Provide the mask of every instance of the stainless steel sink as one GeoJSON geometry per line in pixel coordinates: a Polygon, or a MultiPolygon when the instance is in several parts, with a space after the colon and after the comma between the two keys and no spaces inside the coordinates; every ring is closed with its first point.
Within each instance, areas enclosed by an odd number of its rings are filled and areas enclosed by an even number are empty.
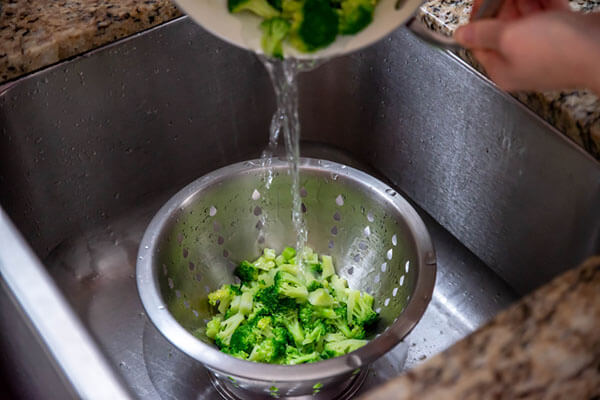
{"type": "MultiPolygon", "coordinates": [[[[0,204],[6,215],[0,214],[1,332],[0,348],[2,373],[17,398],[70,397],[212,398],[216,396],[203,369],[172,347],[154,329],[142,311],[133,279],[136,252],[143,230],[158,207],[180,187],[207,172],[230,163],[257,156],[266,144],[274,99],[267,74],[254,56],[216,40],[185,17],[0,87],[0,204]]],[[[600,249],[600,165],[530,112],[450,54],[429,48],[401,28],[390,38],[367,50],[330,62],[301,77],[302,155],[335,160],[368,171],[394,186],[413,202],[426,222],[438,254],[438,275],[434,297],[422,321],[400,346],[373,366],[362,391],[385,381],[446,348],[473,331],[514,300],[600,249]]]]}

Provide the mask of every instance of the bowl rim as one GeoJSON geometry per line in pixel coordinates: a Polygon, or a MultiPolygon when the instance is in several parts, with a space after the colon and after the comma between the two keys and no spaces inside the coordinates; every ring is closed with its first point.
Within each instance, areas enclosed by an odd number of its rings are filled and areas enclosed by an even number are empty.
{"type": "MultiPolygon", "coordinates": [[[[360,182],[386,199],[403,216],[415,243],[417,256],[417,275],[412,296],[401,315],[383,332],[359,349],[348,354],[319,362],[292,366],[251,362],[228,355],[196,338],[176,321],[168,309],[160,292],[158,277],[160,269],[155,258],[156,247],[161,234],[168,226],[168,219],[200,191],[220,181],[226,176],[251,173],[264,168],[260,159],[244,161],[226,166],[206,174],[187,185],[168,200],[155,215],[146,229],[139,247],[136,269],[136,281],[139,295],[147,315],[156,328],[172,345],[209,368],[230,376],[257,381],[272,382],[299,382],[309,380],[322,380],[342,374],[346,374],[371,363],[389,351],[410,333],[422,316],[432,296],[436,274],[436,257],[431,239],[423,221],[408,201],[389,186],[376,178],[354,168],[334,162],[309,158],[300,158],[300,170],[320,170],[360,182]]],[[[288,168],[288,161],[273,158],[270,166],[274,169],[288,168]]]]}

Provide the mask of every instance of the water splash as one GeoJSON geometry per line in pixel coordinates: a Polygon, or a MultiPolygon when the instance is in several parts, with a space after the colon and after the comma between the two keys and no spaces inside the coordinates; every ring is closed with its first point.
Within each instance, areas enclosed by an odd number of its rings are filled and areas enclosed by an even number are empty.
{"type": "Polygon", "coordinates": [[[302,203],[300,193],[299,164],[300,152],[300,126],[298,110],[298,87],[297,80],[299,73],[313,69],[320,65],[324,61],[310,60],[297,60],[293,59],[277,60],[269,59],[263,56],[259,56],[270,76],[275,91],[277,108],[271,121],[268,147],[263,153],[262,157],[263,167],[267,167],[265,179],[266,188],[269,189],[273,179],[273,172],[271,167],[272,159],[276,154],[280,135],[283,133],[285,144],[285,156],[289,164],[289,172],[292,178],[291,192],[293,201],[291,218],[297,235],[296,250],[302,255],[307,239],[307,229],[302,214],[302,203]]]}

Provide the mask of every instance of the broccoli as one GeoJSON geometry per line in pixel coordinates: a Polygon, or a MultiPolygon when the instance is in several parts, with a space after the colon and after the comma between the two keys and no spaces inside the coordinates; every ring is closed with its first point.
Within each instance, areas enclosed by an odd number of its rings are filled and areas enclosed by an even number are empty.
{"type": "Polygon", "coordinates": [[[323,288],[323,284],[320,282],[316,280],[314,280],[310,282],[311,283],[307,286],[307,290],[310,292],[312,292],[316,290],[316,289],[323,288]]]}
{"type": "Polygon", "coordinates": [[[280,297],[278,290],[275,285],[274,285],[258,290],[254,297],[255,302],[262,305],[266,311],[271,312],[275,312],[292,308],[296,307],[296,303],[294,299],[287,297],[280,297]]]}
{"type": "Polygon", "coordinates": [[[237,13],[245,10],[250,11],[259,16],[265,18],[272,18],[277,16],[280,14],[278,10],[271,5],[267,0],[228,0],[228,8],[229,12],[233,13],[237,13]]]}
{"type": "Polygon", "coordinates": [[[285,360],[287,365],[293,365],[311,362],[315,362],[320,360],[320,356],[317,352],[313,352],[308,354],[303,354],[296,348],[291,346],[287,346],[285,352],[285,360]]]}
{"type": "Polygon", "coordinates": [[[306,333],[305,337],[302,344],[305,345],[313,343],[319,342],[322,337],[327,333],[327,326],[321,321],[317,321],[313,326],[312,330],[306,333]]]}
{"type": "Polygon", "coordinates": [[[218,316],[214,316],[207,324],[206,330],[206,334],[209,338],[214,339],[216,336],[219,330],[221,324],[222,318],[223,317],[218,316]]]}
{"type": "Polygon", "coordinates": [[[292,258],[296,256],[296,251],[294,248],[290,247],[286,247],[283,251],[281,255],[284,259],[288,261],[292,259],[292,258]]]}
{"type": "Polygon", "coordinates": [[[298,346],[301,345],[304,340],[304,334],[299,322],[297,312],[294,310],[289,310],[288,312],[282,313],[277,314],[276,318],[276,322],[284,326],[293,340],[298,346]]]}
{"type": "Polygon", "coordinates": [[[248,358],[248,360],[256,362],[263,362],[270,363],[276,360],[283,355],[285,351],[285,347],[277,342],[271,338],[269,338],[264,340],[255,346],[254,347],[248,358]]]}
{"type": "Polygon", "coordinates": [[[329,278],[331,276],[335,274],[335,272],[331,256],[323,255],[322,258],[321,267],[322,265],[322,271],[321,275],[323,279],[329,278]]]}
{"type": "Polygon", "coordinates": [[[238,313],[225,320],[221,322],[220,326],[219,331],[216,336],[223,345],[228,346],[230,345],[231,337],[236,330],[240,324],[244,319],[243,315],[238,313]]]}
{"type": "Polygon", "coordinates": [[[256,268],[266,271],[273,269],[276,265],[274,261],[275,260],[270,260],[266,259],[263,255],[256,260],[253,264],[256,268]]]}
{"type": "Polygon", "coordinates": [[[320,263],[312,263],[308,264],[309,267],[311,272],[313,272],[313,274],[321,274],[323,271],[322,264],[320,263]]]}
{"type": "Polygon", "coordinates": [[[257,280],[258,272],[257,268],[247,261],[242,261],[234,271],[234,275],[240,279],[242,283],[249,283],[253,281],[257,280]]]}
{"type": "Polygon", "coordinates": [[[324,288],[320,288],[313,291],[309,293],[308,299],[309,303],[316,306],[323,306],[325,307],[334,305],[334,299],[330,295],[327,290],[323,289],[324,288]]]}
{"type": "Polygon", "coordinates": [[[257,342],[257,336],[254,331],[254,327],[250,324],[246,323],[239,326],[234,332],[231,336],[229,346],[233,352],[241,352],[250,353],[256,344],[257,342]]]}
{"type": "Polygon", "coordinates": [[[213,292],[208,295],[208,299],[210,304],[218,307],[219,312],[224,313],[226,311],[234,297],[240,289],[235,290],[236,286],[235,285],[223,284],[221,288],[213,292]]]}
{"type": "Polygon", "coordinates": [[[339,17],[339,34],[355,34],[362,30],[372,22],[375,4],[372,0],[342,0],[341,3],[340,8],[337,12],[339,17]]]}
{"type": "Polygon", "coordinates": [[[201,332],[211,339],[221,351],[235,357],[257,362],[288,364],[298,364],[318,361],[341,355],[354,350],[366,342],[365,337],[377,315],[373,310],[373,298],[369,295],[349,288],[346,281],[335,274],[331,258],[323,255],[319,263],[319,256],[308,247],[298,259],[295,249],[287,248],[278,256],[271,249],[265,249],[262,255],[254,262],[242,261],[234,273],[242,280],[242,285],[225,285],[209,295],[209,303],[218,307],[219,313],[210,320],[201,332]],[[296,264],[297,259],[304,260],[303,266],[296,264]]]}
{"type": "Polygon", "coordinates": [[[274,283],[280,296],[284,296],[296,299],[297,301],[302,302],[306,301],[308,296],[308,290],[304,285],[298,278],[287,272],[282,271],[278,271],[275,276],[274,283]]]}
{"type": "Polygon", "coordinates": [[[335,341],[331,341],[325,344],[324,349],[325,352],[329,352],[335,356],[340,356],[354,351],[363,346],[367,343],[367,340],[355,339],[344,339],[346,340],[335,341]]]}
{"type": "Polygon", "coordinates": [[[350,325],[359,325],[368,326],[374,323],[378,317],[377,313],[372,309],[373,301],[373,297],[366,293],[362,293],[357,290],[347,289],[347,320],[350,325]]]}
{"type": "MultiPolygon", "coordinates": [[[[327,0],[305,0],[302,5],[300,11],[293,12],[292,17],[292,26],[290,34],[290,41],[292,45],[302,52],[312,52],[329,45],[335,40],[338,32],[338,15],[330,5],[327,0]]],[[[284,0],[283,5],[284,12],[286,12],[286,1],[284,0]]]]}

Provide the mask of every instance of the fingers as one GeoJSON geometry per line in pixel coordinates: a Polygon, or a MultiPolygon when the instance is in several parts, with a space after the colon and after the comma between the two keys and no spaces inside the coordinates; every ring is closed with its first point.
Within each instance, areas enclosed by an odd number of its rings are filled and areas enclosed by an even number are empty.
{"type": "Polygon", "coordinates": [[[454,37],[457,42],[466,48],[473,49],[497,50],[500,45],[500,39],[506,25],[506,22],[494,19],[484,19],[467,24],[458,28],[454,34],[454,37]]]}

